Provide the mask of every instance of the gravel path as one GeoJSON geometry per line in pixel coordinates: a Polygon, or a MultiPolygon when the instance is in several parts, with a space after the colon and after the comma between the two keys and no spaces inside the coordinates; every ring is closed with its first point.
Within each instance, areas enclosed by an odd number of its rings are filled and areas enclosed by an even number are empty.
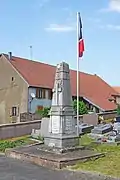
{"type": "Polygon", "coordinates": [[[92,175],[80,172],[65,171],[65,170],[58,171],[50,170],[46,168],[37,166],[29,163],[19,161],[14,159],[8,158],[2,155],[0,155],[0,180],[113,180],[113,178],[107,178],[102,176],[92,175]]]}

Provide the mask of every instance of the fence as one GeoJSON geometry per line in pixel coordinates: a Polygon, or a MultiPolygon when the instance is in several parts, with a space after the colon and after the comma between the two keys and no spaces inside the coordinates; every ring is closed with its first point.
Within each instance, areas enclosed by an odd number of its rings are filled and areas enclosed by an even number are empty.
{"type": "Polygon", "coordinates": [[[41,120],[42,118],[42,116],[38,114],[34,113],[35,114],[27,113],[21,113],[20,116],[20,122],[24,122],[37,120],[41,120]]]}
{"type": "Polygon", "coordinates": [[[106,112],[98,113],[98,117],[101,117],[105,120],[113,119],[117,116],[117,112],[116,111],[112,111],[110,112],[106,112]]]}
{"type": "MultiPolygon", "coordinates": [[[[110,122],[112,120],[117,116],[117,112],[116,111],[112,111],[110,112],[102,112],[97,114],[95,113],[80,115],[79,117],[79,121],[83,123],[91,124],[95,125],[99,123],[98,122],[100,119],[106,122],[110,122]]],[[[76,119],[76,116],[75,117],[76,119]]]]}
{"type": "MultiPolygon", "coordinates": [[[[93,114],[88,114],[80,115],[79,117],[79,121],[80,123],[84,123],[96,125],[98,124],[98,115],[95,113],[91,113],[93,114]]],[[[75,115],[76,123],[77,125],[77,118],[75,115]]]]}
{"type": "Polygon", "coordinates": [[[22,136],[31,134],[33,128],[34,129],[40,129],[41,127],[41,120],[33,120],[35,121],[24,122],[9,124],[0,125],[0,139],[5,139],[9,138],[22,136]]]}

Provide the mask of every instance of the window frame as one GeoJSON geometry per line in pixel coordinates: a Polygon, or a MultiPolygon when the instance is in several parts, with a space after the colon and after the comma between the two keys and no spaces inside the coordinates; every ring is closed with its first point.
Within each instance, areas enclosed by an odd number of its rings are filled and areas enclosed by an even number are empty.
{"type": "Polygon", "coordinates": [[[12,117],[16,117],[17,115],[17,108],[18,107],[14,106],[12,108],[12,117]]]}

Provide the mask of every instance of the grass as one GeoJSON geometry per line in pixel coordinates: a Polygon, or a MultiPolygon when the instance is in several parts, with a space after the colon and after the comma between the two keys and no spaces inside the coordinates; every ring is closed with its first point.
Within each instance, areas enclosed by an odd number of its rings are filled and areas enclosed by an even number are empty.
{"type": "Polygon", "coordinates": [[[21,137],[13,138],[5,140],[0,140],[0,152],[5,152],[5,149],[8,148],[13,148],[25,145],[33,144],[35,141],[32,141],[29,136],[25,136],[21,137]]]}
{"type": "Polygon", "coordinates": [[[103,144],[91,144],[91,143],[93,140],[86,135],[84,135],[80,140],[81,145],[90,146],[96,151],[99,152],[104,152],[106,153],[105,157],[100,158],[95,160],[85,162],[77,164],[76,165],[72,167],[72,169],[81,170],[96,172],[98,172],[106,175],[110,175],[116,177],[120,177],[120,146],[109,145],[103,144]]]}

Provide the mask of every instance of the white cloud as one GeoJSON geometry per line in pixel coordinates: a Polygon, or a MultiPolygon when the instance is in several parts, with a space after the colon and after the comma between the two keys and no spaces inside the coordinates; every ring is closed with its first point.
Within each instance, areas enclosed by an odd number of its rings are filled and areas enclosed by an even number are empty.
{"type": "Polygon", "coordinates": [[[63,7],[61,10],[67,14],[67,17],[64,18],[64,23],[60,24],[61,23],[51,23],[48,25],[49,26],[45,28],[46,31],[53,32],[71,32],[76,30],[76,25],[73,11],[68,7],[63,7]]]}
{"type": "Polygon", "coordinates": [[[108,23],[107,28],[111,30],[115,30],[120,31],[120,25],[115,25],[109,24],[108,23]]]}
{"type": "Polygon", "coordinates": [[[49,27],[45,28],[46,31],[50,31],[59,32],[70,32],[75,30],[75,26],[73,25],[57,24],[50,24],[49,27]]]}
{"type": "Polygon", "coordinates": [[[109,8],[111,11],[115,11],[120,12],[120,0],[111,0],[109,4],[109,8]]]}
{"type": "Polygon", "coordinates": [[[109,0],[109,2],[108,7],[101,9],[100,8],[100,12],[111,12],[112,11],[120,13],[120,0],[109,0]]]}
{"type": "Polygon", "coordinates": [[[105,25],[101,25],[99,26],[100,28],[109,30],[120,31],[120,25],[107,24],[105,25]]]}

